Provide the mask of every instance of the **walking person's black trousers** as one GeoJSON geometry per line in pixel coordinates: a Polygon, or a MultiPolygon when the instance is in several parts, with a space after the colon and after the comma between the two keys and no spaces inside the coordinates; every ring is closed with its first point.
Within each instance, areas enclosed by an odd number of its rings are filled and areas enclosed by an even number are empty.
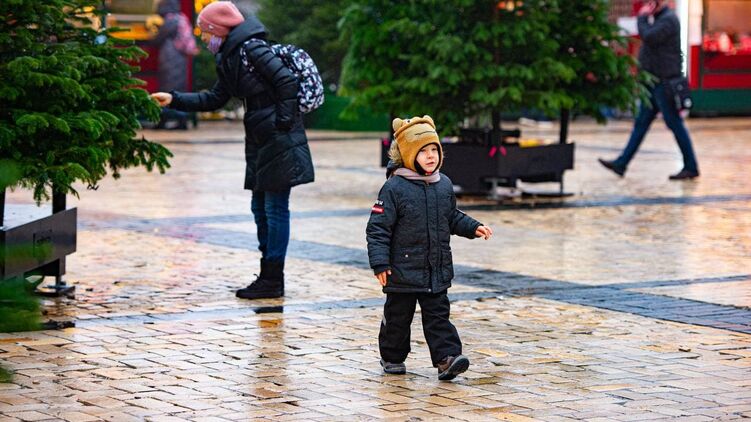
{"type": "Polygon", "coordinates": [[[410,328],[418,300],[421,308],[423,330],[430,352],[432,362],[434,366],[447,356],[456,356],[462,353],[462,344],[456,329],[449,320],[450,306],[446,291],[440,293],[430,294],[388,293],[384,309],[384,314],[379,333],[379,346],[382,359],[392,363],[403,363],[410,351],[410,328]]]}

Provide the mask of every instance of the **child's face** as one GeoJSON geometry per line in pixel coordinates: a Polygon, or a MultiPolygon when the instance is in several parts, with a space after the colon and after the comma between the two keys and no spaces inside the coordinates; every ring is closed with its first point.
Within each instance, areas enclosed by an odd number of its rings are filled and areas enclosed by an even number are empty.
{"type": "Polygon", "coordinates": [[[438,146],[434,144],[429,144],[422,148],[418,153],[416,159],[417,162],[420,166],[426,173],[431,174],[435,171],[438,165],[440,160],[440,156],[438,146]]]}

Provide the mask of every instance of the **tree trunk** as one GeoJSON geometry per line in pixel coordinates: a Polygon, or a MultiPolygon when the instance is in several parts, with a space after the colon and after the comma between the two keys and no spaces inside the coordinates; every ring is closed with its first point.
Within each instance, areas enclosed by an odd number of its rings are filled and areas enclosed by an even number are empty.
{"type": "Polygon", "coordinates": [[[563,144],[567,143],[568,131],[569,122],[570,118],[570,110],[565,108],[561,109],[560,116],[560,126],[559,139],[559,143],[563,144]]]}
{"type": "Polygon", "coordinates": [[[491,114],[492,127],[491,130],[491,145],[498,146],[502,144],[503,140],[503,133],[501,119],[501,115],[499,111],[495,110],[491,114]]]}
{"type": "Polygon", "coordinates": [[[66,209],[66,195],[57,191],[55,186],[53,186],[52,193],[52,214],[63,211],[66,209]]]}

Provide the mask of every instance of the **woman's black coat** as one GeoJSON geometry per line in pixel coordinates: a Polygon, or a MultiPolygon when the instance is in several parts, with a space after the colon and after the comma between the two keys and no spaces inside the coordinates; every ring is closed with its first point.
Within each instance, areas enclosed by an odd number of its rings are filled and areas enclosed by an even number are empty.
{"type": "Polygon", "coordinates": [[[246,166],[245,189],[263,191],[282,191],[297,185],[312,182],[314,178],[313,164],[297,102],[298,82],[296,78],[278,57],[274,55],[265,41],[265,29],[259,20],[252,16],[229,33],[216,57],[218,79],[211,90],[198,93],[185,93],[173,92],[173,100],[170,107],[185,111],[208,111],[220,108],[233,96],[243,99],[245,103],[244,123],[246,136],[245,148],[246,166]],[[254,71],[250,72],[241,61],[240,48],[244,48],[254,71]]]}

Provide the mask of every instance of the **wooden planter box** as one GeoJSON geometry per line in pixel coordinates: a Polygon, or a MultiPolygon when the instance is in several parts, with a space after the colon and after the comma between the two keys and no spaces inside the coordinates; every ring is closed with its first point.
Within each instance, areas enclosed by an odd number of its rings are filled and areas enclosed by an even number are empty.
{"type": "Polygon", "coordinates": [[[14,277],[33,275],[55,276],[58,280],[65,272],[65,257],[76,251],[77,210],[75,208],[63,210],[49,215],[42,209],[33,205],[13,205],[5,205],[3,225],[0,229],[0,281],[14,277]]]}
{"type": "MultiPolygon", "coordinates": [[[[563,189],[563,173],[574,168],[574,154],[575,144],[567,142],[568,135],[569,115],[568,110],[562,110],[559,143],[539,146],[521,147],[515,143],[501,142],[509,138],[517,138],[521,136],[520,130],[502,130],[499,125],[495,136],[490,128],[465,128],[460,131],[459,142],[442,144],[445,160],[440,171],[450,177],[458,194],[489,194],[491,198],[496,198],[496,188],[500,186],[515,187],[519,181],[535,183],[542,182],[556,182],[560,184],[560,190],[552,196],[565,196],[563,189]],[[494,136],[498,137],[494,142],[494,136]]],[[[381,142],[381,165],[386,166],[388,162],[388,150],[391,142],[391,138],[383,138],[381,142]]]]}
{"type": "Polygon", "coordinates": [[[458,192],[470,194],[482,194],[490,192],[495,186],[516,186],[517,181],[534,182],[562,182],[563,173],[574,166],[574,144],[558,144],[530,147],[522,147],[512,144],[506,144],[496,147],[462,143],[444,143],[442,145],[446,159],[441,171],[450,177],[458,192]]]}

